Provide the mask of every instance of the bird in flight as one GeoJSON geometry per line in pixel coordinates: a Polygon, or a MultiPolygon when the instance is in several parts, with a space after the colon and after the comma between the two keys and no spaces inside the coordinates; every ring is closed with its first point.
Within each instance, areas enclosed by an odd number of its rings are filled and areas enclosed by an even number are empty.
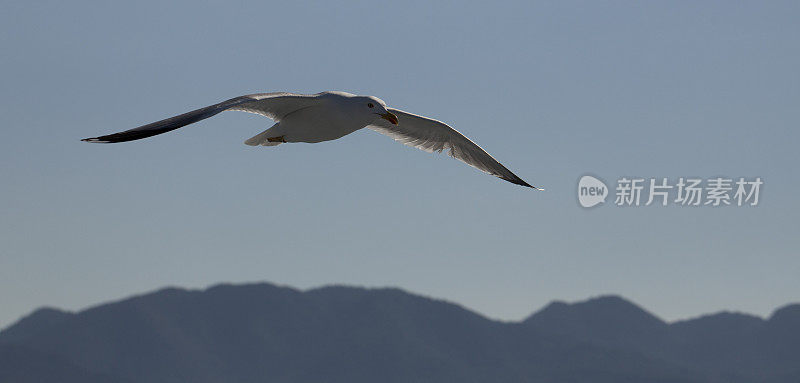
{"type": "Polygon", "coordinates": [[[404,144],[429,152],[447,150],[451,156],[482,171],[518,185],[543,190],[530,185],[506,168],[475,143],[443,122],[388,107],[383,100],[370,96],[360,96],[344,92],[326,92],[310,95],[277,92],[252,94],[237,97],[212,105],[125,131],[81,140],[93,143],[115,143],[136,140],[168,132],[213,116],[227,110],[243,111],[263,115],[276,121],[272,127],[244,142],[251,146],[275,146],[284,143],[300,142],[313,143],[335,140],[365,127],[386,135],[404,144]]]}

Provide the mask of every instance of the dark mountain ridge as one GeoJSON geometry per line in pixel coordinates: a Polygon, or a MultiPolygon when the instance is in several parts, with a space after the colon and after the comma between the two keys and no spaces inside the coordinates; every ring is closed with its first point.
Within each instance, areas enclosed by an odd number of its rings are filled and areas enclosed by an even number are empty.
{"type": "Polygon", "coordinates": [[[335,286],[303,291],[264,283],[241,285],[218,285],[201,291],[169,288],[72,313],[50,308],[37,310],[0,333],[0,381],[38,381],[44,365],[51,366],[59,381],[200,382],[225,381],[428,382],[724,382],[796,382],[800,372],[800,305],[790,305],[778,310],[767,320],[743,314],[721,313],[669,324],[631,303],[617,296],[604,296],[577,303],[554,302],[519,323],[493,321],[457,305],[406,293],[398,289],[369,289],[335,286]]]}

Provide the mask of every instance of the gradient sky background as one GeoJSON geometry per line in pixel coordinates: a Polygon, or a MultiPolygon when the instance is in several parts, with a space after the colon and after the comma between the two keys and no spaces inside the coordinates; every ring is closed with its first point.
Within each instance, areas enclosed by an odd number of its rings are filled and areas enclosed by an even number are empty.
{"type": "Polygon", "coordinates": [[[495,319],[519,320],[553,299],[575,300],[608,293],[622,294],[669,321],[725,309],[767,315],[779,305],[800,301],[798,126],[800,114],[800,3],[793,1],[740,4],[711,2],[584,2],[520,3],[335,2],[26,2],[4,1],[0,6],[0,183],[0,328],[43,304],[73,310],[166,286],[203,287],[220,282],[267,281],[305,288],[334,283],[370,286],[393,286],[459,303],[495,319]],[[519,176],[548,190],[536,192],[490,177],[443,155],[425,154],[368,130],[325,144],[251,148],[241,142],[273,124],[261,116],[232,112],[156,138],[118,145],[89,145],[78,140],[131,128],[242,94],[266,91],[317,92],[339,90],[378,96],[394,107],[444,120],[480,144],[519,176]],[[576,203],[576,180],[589,172],[612,182],[621,177],[761,177],[765,182],[758,207],[699,208],[602,206],[586,211],[576,203]]]}

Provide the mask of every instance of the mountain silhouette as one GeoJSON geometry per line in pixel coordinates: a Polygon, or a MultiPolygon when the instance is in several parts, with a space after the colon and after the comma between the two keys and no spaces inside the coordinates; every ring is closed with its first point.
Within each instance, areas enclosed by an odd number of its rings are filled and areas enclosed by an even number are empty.
{"type": "Polygon", "coordinates": [[[798,382],[797,378],[800,374],[800,304],[790,305],[778,310],[767,320],[747,314],[723,312],[668,324],[626,300],[615,296],[604,296],[583,302],[568,304],[561,302],[554,302],[525,320],[523,324],[541,332],[581,340],[591,344],[617,349],[634,350],[651,357],[672,362],[699,371],[705,371],[707,379],[729,382],[751,382],[755,381],[798,382]]]}
{"type": "Polygon", "coordinates": [[[522,324],[540,332],[621,348],[639,350],[648,348],[651,343],[660,341],[667,337],[668,325],[660,319],[618,296],[603,296],[583,302],[569,304],[562,302],[554,302],[524,320],[522,324]]]}
{"type": "Polygon", "coordinates": [[[452,303],[411,294],[397,289],[370,289],[334,286],[304,291],[264,283],[240,285],[219,285],[201,291],[170,288],[73,313],[50,308],[37,310],[0,333],[0,382],[214,382],[225,381],[248,382],[653,382],[797,382],[800,375],[800,305],[788,306],[776,311],[768,320],[742,314],[722,313],[669,324],[620,297],[605,296],[571,304],[556,301],[521,322],[496,322],[452,303]]]}

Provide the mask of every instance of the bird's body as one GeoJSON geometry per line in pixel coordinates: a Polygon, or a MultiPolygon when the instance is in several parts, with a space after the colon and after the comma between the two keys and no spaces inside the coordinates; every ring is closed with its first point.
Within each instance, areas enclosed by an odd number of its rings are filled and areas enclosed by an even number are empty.
{"type": "Polygon", "coordinates": [[[123,132],[82,140],[89,142],[111,143],[135,140],[167,132],[213,116],[225,110],[234,110],[255,113],[266,116],[276,121],[272,127],[244,142],[249,146],[274,146],[284,143],[298,142],[315,143],[337,139],[366,127],[389,136],[405,144],[430,152],[448,150],[450,155],[472,166],[510,182],[524,186],[532,187],[507,169],[472,141],[442,122],[390,108],[380,99],[370,96],[359,96],[344,92],[324,92],[308,95],[288,93],[265,93],[242,96],[123,132]]]}
{"type": "MultiPolygon", "coordinates": [[[[284,137],[286,142],[296,142],[315,143],[337,139],[366,127],[375,117],[370,115],[362,116],[356,110],[362,108],[371,101],[375,106],[379,100],[352,100],[357,96],[342,92],[325,92],[310,97],[314,101],[313,105],[302,107],[284,116],[274,126],[264,133],[270,137],[284,137]],[[362,118],[352,118],[357,116],[362,118]]],[[[254,141],[251,145],[258,145],[254,141]]]]}

